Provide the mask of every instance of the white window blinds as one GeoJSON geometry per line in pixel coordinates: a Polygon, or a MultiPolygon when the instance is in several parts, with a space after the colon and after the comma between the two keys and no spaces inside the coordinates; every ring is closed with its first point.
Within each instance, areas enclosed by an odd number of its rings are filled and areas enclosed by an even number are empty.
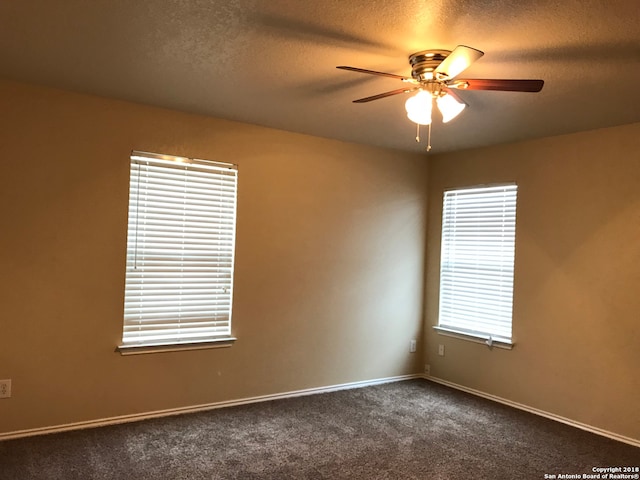
{"type": "Polygon", "coordinates": [[[148,346],[212,341],[230,337],[233,267],[236,212],[237,170],[234,165],[138,152],[133,152],[131,158],[126,280],[124,316],[123,346],[148,346]]]}
{"type": "Polygon", "coordinates": [[[442,329],[511,344],[512,330],[512,309],[517,185],[502,185],[498,186],[458,189],[444,192],[440,280],[439,327],[442,329]]]}

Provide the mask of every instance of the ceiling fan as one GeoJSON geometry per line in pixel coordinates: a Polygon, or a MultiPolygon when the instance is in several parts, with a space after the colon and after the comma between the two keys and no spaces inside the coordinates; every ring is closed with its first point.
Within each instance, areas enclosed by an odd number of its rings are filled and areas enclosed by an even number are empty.
{"type": "Polygon", "coordinates": [[[429,125],[429,143],[426,150],[431,150],[430,139],[433,99],[435,101],[445,124],[456,117],[467,105],[455,92],[455,90],[485,90],[523,92],[539,92],[544,84],[544,80],[516,79],[457,79],[456,77],[482,56],[485,52],[461,44],[452,51],[446,50],[425,50],[410,55],[411,77],[347,66],[336,66],[339,69],[393,78],[410,84],[406,87],[355,100],[354,103],[364,103],[404,93],[419,92],[407,100],[405,106],[408,118],[417,124],[416,141],[420,142],[419,125],[429,125]]]}

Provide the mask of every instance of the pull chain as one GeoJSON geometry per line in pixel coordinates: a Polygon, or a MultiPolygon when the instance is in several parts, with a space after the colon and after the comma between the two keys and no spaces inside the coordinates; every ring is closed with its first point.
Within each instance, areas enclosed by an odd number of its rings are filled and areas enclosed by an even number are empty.
{"type": "MultiPolygon", "coordinates": [[[[431,149],[431,123],[429,123],[428,126],[428,144],[426,148],[426,150],[428,153],[431,149]]],[[[416,135],[415,139],[419,144],[420,140],[420,124],[416,123],[416,135]]]]}

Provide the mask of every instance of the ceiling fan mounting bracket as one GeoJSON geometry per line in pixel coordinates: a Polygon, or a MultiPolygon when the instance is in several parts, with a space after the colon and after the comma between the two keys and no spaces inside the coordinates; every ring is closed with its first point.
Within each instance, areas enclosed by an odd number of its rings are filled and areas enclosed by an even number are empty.
{"type": "Polygon", "coordinates": [[[452,83],[448,83],[447,86],[449,88],[453,88],[461,90],[467,89],[469,87],[469,83],[466,81],[455,81],[452,83]]]}
{"type": "MultiPolygon", "coordinates": [[[[447,50],[434,49],[430,50],[426,50],[414,53],[409,56],[409,60],[412,70],[412,77],[420,82],[425,82],[434,78],[434,70],[448,57],[451,51],[447,50]]],[[[445,80],[445,78],[438,78],[438,80],[445,80]]]]}

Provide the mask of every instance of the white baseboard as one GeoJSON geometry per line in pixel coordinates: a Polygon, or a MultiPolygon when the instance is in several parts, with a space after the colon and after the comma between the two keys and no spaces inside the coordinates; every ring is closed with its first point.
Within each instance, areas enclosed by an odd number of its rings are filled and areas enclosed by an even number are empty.
{"type": "Polygon", "coordinates": [[[280,399],[291,398],[315,394],[333,392],[342,390],[358,388],[424,377],[419,374],[412,374],[342,384],[298,390],[287,392],[205,404],[120,416],[53,426],[22,430],[4,433],[0,433],[0,441],[38,435],[47,434],[126,423],[149,419],[203,411],[280,399]]]}
{"type": "Polygon", "coordinates": [[[0,441],[32,436],[47,434],[133,422],[148,419],[157,418],[204,411],[227,407],[302,396],[339,391],[407,380],[421,378],[500,403],[603,436],[608,438],[635,446],[640,448],[640,440],[624,436],[522,404],[435,377],[419,374],[405,375],[305,389],[287,392],[205,404],[193,406],[176,408],[100,419],[10,432],[0,433],[0,441]]]}
{"type": "Polygon", "coordinates": [[[554,414],[490,394],[435,377],[426,375],[421,375],[424,379],[475,395],[531,413],[559,422],[618,441],[629,444],[633,446],[640,447],[640,440],[618,434],[554,414]]]}

